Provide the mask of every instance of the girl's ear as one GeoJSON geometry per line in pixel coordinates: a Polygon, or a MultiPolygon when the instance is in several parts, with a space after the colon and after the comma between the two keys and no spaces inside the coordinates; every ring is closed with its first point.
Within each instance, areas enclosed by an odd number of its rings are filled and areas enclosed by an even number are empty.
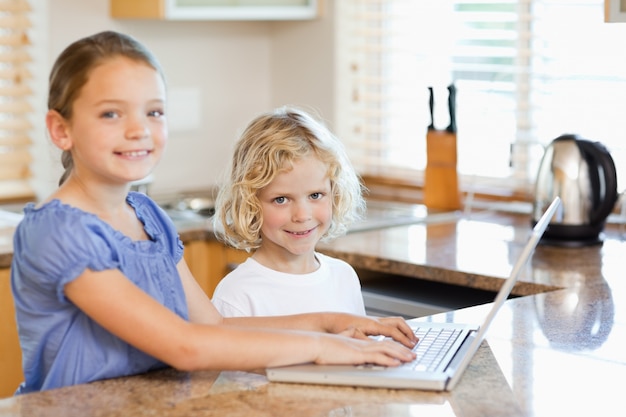
{"type": "Polygon", "coordinates": [[[72,148],[72,142],[68,130],[67,121],[62,115],[55,110],[49,110],[46,115],[46,125],[51,141],[59,148],[64,151],[72,148]]]}

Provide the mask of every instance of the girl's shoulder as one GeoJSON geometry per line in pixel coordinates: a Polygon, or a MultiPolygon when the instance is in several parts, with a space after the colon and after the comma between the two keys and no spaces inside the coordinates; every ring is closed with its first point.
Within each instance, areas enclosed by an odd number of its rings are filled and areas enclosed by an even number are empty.
{"type": "Polygon", "coordinates": [[[24,216],[15,231],[14,239],[15,243],[22,242],[27,245],[33,251],[40,249],[44,251],[55,245],[65,246],[68,242],[73,242],[78,246],[88,245],[95,240],[100,240],[110,241],[114,240],[116,231],[94,214],[64,203],[56,198],[38,206],[32,203],[27,204],[24,208],[24,216]]]}
{"type": "Polygon", "coordinates": [[[69,224],[76,227],[80,224],[96,222],[100,220],[95,214],[84,211],[78,208],[65,203],[58,199],[53,199],[38,206],[33,203],[28,203],[24,208],[24,217],[18,226],[47,226],[53,228],[65,227],[69,224]]]}
{"type": "MultiPolygon", "coordinates": [[[[108,240],[109,238],[120,239],[123,235],[93,213],[86,211],[57,199],[52,199],[40,205],[29,203],[24,207],[24,217],[18,225],[16,232],[21,233],[38,233],[57,236],[70,235],[76,237],[83,235],[99,236],[97,238],[108,240]]],[[[127,198],[127,202],[134,208],[138,218],[152,231],[156,229],[160,231],[171,227],[169,218],[161,208],[149,197],[139,193],[130,193],[127,198]]]]}
{"type": "Polygon", "coordinates": [[[24,217],[15,230],[13,241],[14,250],[13,257],[13,266],[20,271],[29,271],[27,276],[42,277],[51,282],[64,282],[65,277],[76,277],[78,271],[85,267],[97,270],[107,269],[114,265],[111,248],[120,240],[115,231],[95,215],[64,203],[57,199],[53,199],[39,206],[30,203],[24,207],[24,217]],[[43,275],[37,271],[47,271],[43,275]]]}

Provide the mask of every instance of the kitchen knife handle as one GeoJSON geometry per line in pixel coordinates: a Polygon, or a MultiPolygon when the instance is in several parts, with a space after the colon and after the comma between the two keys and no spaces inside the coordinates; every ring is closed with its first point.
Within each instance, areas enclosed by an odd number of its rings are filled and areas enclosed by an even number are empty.
{"type": "Polygon", "coordinates": [[[456,122],[456,88],[454,84],[450,84],[447,88],[449,92],[448,101],[449,115],[450,119],[450,123],[446,129],[449,133],[456,133],[457,129],[456,122]]]}
{"type": "Polygon", "coordinates": [[[429,107],[431,123],[428,127],[428,130],[435,130],[434,121],[434,96],[433,87],[428,87],[429,91],[429,107]]]}

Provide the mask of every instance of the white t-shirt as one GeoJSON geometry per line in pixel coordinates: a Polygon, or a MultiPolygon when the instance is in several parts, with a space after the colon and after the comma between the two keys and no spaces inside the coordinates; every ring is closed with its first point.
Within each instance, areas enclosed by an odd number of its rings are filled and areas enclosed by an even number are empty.
{"type": "Polygon", "coordinates": [[[313,312],[344,312],[365,316],[365,311],[359,278],[353,268],[345,261],[315,253],[320,265],[316,271],[306,274],[294,274],[278,272],[262,265],[251,257],[226,276],[218,285],[214,293],[212,301],[220,313],[226,317],[251,316],[267,316],[286,315],[313,312]]]}

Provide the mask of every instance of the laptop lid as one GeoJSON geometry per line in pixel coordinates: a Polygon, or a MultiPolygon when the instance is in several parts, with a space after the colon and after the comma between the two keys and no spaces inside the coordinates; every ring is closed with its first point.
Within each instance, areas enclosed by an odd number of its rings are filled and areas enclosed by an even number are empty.
{"type": "Polygon", "coordinates": [[[558,195],[552,202],[534,226],[527,242],[512,269],[507,280],[502,285],[496,297],[488,314],[473,338],[472,342],[467,349],[469,351],[462,358],[458,365],[453,364],[450,370],[452,375],[447,385],[446,389],[452,389],[456,384],[475,353],[484,339],[487,332],[497,313],[504,304],[511,292],[518,278],[522,268],[530,258],[533,252],[559,206],[561,201],[558,195]]]}

